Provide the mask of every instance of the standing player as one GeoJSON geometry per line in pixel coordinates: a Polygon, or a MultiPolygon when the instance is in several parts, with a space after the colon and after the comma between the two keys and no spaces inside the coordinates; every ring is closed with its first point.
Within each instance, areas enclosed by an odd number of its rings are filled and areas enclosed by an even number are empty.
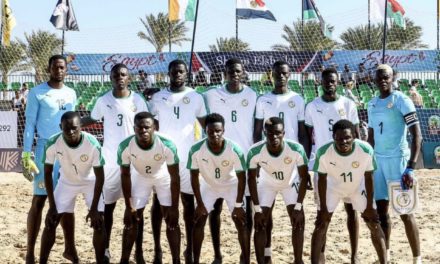
{"type": "Polygon", "coordinates": [[[258,264],[265,264],[265,250],[267,235],[266,229],[267,225],[270,220],[270,213],[277,194],[281,193],[285,202],[292,226],[292,243],[294,251],[295,263],[303,263],[302,259],[304,236],[304,212],[302,208],[302,204],[306,193],[307,182],[309,177],[307,167],[308,161],[303,146],[295,142],[288,139],[284,139],[285,134],[284,127],[284,120],[278,117],[271,117],[266,120],[264,125],[266,140],[258,142],[252,146],[248,154],[247,163],[249,170],[249,186],[254,205],[255,217],[255,229],[254,238],[255,248],[258,264]],[[259,172],[258,185],[257,182],[258,167],[259,172]]]}
{"type": "MultiPolygon", "coordinates": [[[[49,81],[31,89],[28,96],[25,114],[26,120],[24,136],[24,144],[22,156],[23,164],[23,174],[28,180],[33,181],[34,191],[31,207],[28,214],[27,223],[27,244],[26,263],[35,263],[34,251],[36,241],[41,224],[42,212],[47,196],[47,192],[44,182],[43,158],[44,152],[44,147],[49,138],[60,131],[59,125],[61,117],[65,112],[74,110],[76,102],[76,95],[74,90],[64,85],[64,81],[67,71],[67,64],[65,58],[60,55],[54,55],[49,60],[48,70],[49,76],[49,81]],[[33,173],[32,169],[35,165],[31,158],[31,152],[35,134],[36,130],[38,134],[37,144],[35,150],[35,162],[39,172],[33,180],[33,173]]],[[[78,262],[78,258],[74,243],[74,219],[73,214],[64,214],[62,222],[65,238],[65,248],[64,257],[74,262],[78,262]]],[[[53,172],[54,186],[57,183],[59,166],[56,162],[53,172]]]]}
{"type": "MultiPolygon", "coordinates": [[[[414,174],[413,170],[420,151],[422,138],[418,118],[414,105],[410,99],[399,91],[394,91],[392,87],[393,77],[393,69],[387,65],[379,65],[376,71],[375,78],[376,85],[379,89],[380,95],[372,99],[368,104],[369,130],[368,140],[375,150],[378,167],[374,175],[375,193],[375,199],[377,204],[379,217],[386,239],[387,255],[389,255],[391,226],[390,218],[388,212],[389,206],[387,181],[392,181],[401,180],[404,189],[411,188],[414,174]],[[408,129],[412,137],[411,147],[409,148],[406,138],[408,129]]],[[[413,214],[400,216],[404,223],[407,237],[410,244],[415,263],[421,263],[420,244],[418,228],[413,214]]]]}
{"type": "MultiPolygon", "coordinates": [[[[254,138],[254,142],[259,142],[262,138],[263,127],[264,121],[271,117],[278,117],[282,119],[284,123],[285,138],[301,143],[305,148],[308,139],[304,121],[304,112],[305,106],[304,99],[298,94],[288,89],[288,82],[290,75],[290,67],[285,61],[278,61],[273,64],[273,73],[274,87],[273,91],[269,92],[258,98],[256,108],[254,138]]],[[[266,263],[270,263],[271,255],[271,244],[272,220],[272,214],[273,206],[271,206],[266,227],[267,235],[267,242],[265,250],[266,263]]]]}
{"type": "Polygon", "coordinates": [[[243,200],[246,182],[246,178],[245,174],[246,168],[244,155],[237,145],[223,137],[225,121],[223,117],[216,113],[206,116],[206,130],[207,138],[193,145],[189,154],[187,167],[191,173],[191,181],[195,197],[197,202],[197,206],[194,219],[195,223],[193,231],[194,257],[194,264],[199,264],[200,255],[202,244],[204,237],[204,229],[208,215],[213,210],[215,201],[220,198],[225,199],[238,233],[238,239],[242,252],[242,261],[246,264],[250,264],[250,257],[247,240],[248,233],[245,224],[246,219],[243,207],[243,200]],[[200,174],[204,180],[200,183],[199,180],[200,174]]]}
{"type": "MultiPolygon", "coordinates": [[[[104,215],[106,233],[107,237],[106,242],[106,258],[110,261],[110,253],[109,249],[113,220],[113,214],[117,200],[123,197],[122,190],[120,171],[117,161],[117,149],[120,143],[129,136],[133,134],[134,120],[135,114],[139,112],[148,111],[147,105],[142,96],[128,89],[129,81],[129,72],[127,66],[121,63],[113,65],[110,74],[113,88],[98,98],[91,112],[91,116],[82,119],[83,127],[95,123],[99,120],[104,120],[104,135],[103,154],[107,164],[104,166],[105,174],[105,181],[103,190],[105,206],[104,215]]],[[[139,220],[139,234],[136,243],[136,259],[138,263],[143,263],[142,246],[143,219],[139,220]]]]}
{"type": "Polygon", "coordinates": [[[167,225],[167,234],[173,261],[173,263],[180,263],[180,228],[178,222],[179,208],[178,210],[179,196],[179,159],[177,155],[177,150],[173,142],[167,139],[155,132],[154,116],[147,112],[139,112],[134,119],[134,128],[135,134],[122,141],[118,149],[118,163],[121,169],[122,185],[126,207],[124,218],[125,227],[123,233],[123,240],[121,263],[128,263],[132,247],[137,235],[137,220],[143,218],[143,212],[154,187],[155,188],[167,225]],[[131,176],[130,169],[131,164],[137,173],[131,176]]]}
{"type": "MultiPolygon", "coordinates": [[[[227,127],[224,134],[226,138],[230,139],[239,145],[242,150],[246,152],[253,143],[254,115],[257,96],[256,92],[249,87],[240,83],[244,70],[242,62],[236,58],[231,58],[225,64],[225,78],[227,83],[220,87],[209,90],[204,94],[209,112],[221,114],[225,119],[225,127],[227,127]]],[[[214,210],[209,214],[209,219],[215,256],[215,263],[221,263],[222,259],[220,248],[220,216],[222,208],[223,199],[219,199],[214,206],[214,210]]],[[[248,237],[250,239],[252,224],[252,215],[250,205],[250,194],[247,192],[246,200],[248,237]]],[[[250,241],[248,241],[249,247],[250,249],[250,241]]]]}
{"type": "MultiPolygon", "coordinates": [[[[346,97],[337,95],[336,90],[338,79],[337,71],[333,68],[327,68],[322,73],[322,83],[323,95],[315,99],[306,106],[305,121],[309,138],[309,145],[305,149],[309,155],[311,148],[312,136],[314,135],[315,148],[318,149],[332,140],[332,128],[335,123],[341,119],[346,119],[352,122],[355,126],[356,138],[359,134],[359,120],[355,103],[346,97]]],[[[350,203],[344,203],[347,214],[347,225],[350,237],[351,251],[351,259],[352,263],[357,262],[357,253],[359,230],[357,215],[350,203]]],[[[315,172],[314,185],[317,186],[318,177],[315,172]]],[[[319,201],[317,188],[315,186],[316,202],[319,201]]],[[[324,253],[325,242],[323,243],[323,251],[324,253]]],[[[324,254],[321,254],[322,258],[325,259],[324,254]]]]}
{"type": "Polygon", "coordinates": [[[103,171],[104,160],[101,153],[101,147],[97,139],[88,133],[81,131],[80,120],[80,114],[70,111],[63,114],[61,118],[61,133],[56,134],[49,139],[46,145],[43,158],[44,164],[45,183],[47,187],[47,194],[50,206],[47,214],[45,223],[46,225],[42,235],[40,258],[40,263],[47,263],[50,252],[55,242],[56,229],[63,214],[68,213],[73,213],[77,196],[82,193],[89,209],[86,221],[90,219],[92,228],[94,229],[93,238],[93,243],[95,250],[96,263],[103,263],[104,259],[105,244],[105,231],[103,221],[103,213],[104,206],[101,194],[104,181],[104,169],[103,171]],[[54,184],[52,177],[53,169],[55,161],[59,161],[60,165],[60,180],[53,191],[54,184]],[[93,166],[94,176],[91,172],[93,166]]]}
{"type": "Polygon", "coordinates": [[[387,263],[386,258],[385,237],[380,227],[378,214],[376,213],[373,197],[373,172],[376,168],[376,164],[373,156],[373,149],[369,144],[354,138],[355,132],[353,124],[347,120],[340,120],[333,125],[333,137],[334,141],[327,144],[318,149],[314,166],[314,170],[318,173],[319,209],[312,238],[311,259],[313,263],[320,264],[320,257],[326,235],[333,213],[341,199],[349,200],[354,209],[361,212],[364,219],[371,233],[371,238],[375,249],[378,255],[380,263],[384,264],[387,263]]]}
{"type": "MultiPolygon", "coordinates": [[[[189,172],[185,166],[190,148],[194,143],[194,123],[197,119],[203,128],[206,114],[206,109],[203,97],[191,88],[185,86],[185,81],[187,78],[187,66],[183,60],[175,60],[170,63],[168,68],[170,81],[170,86],[153,95],[151,102],[152,113],[159,122],[159,131],[170,138],[176,145],[178,151],[178,155],[181,161],[179,165],[180,185],[181,196],[183,208],[183,216],[185,224],[186,240],[185,260],[188,264],[192,262],[192,233],[194,218],[194,197],[189,172]]],[[[160,231],[160,211],[154,210],[154,207],[159,208],[158,199],[153,199],[152,212],[152,222],[154,218],[153,231],[155,234],[155,263],[161,263],[160,257],[161,253],[159,237],[160,231]],[[156,243],[159,243],[157,247],[156,243]]]]}

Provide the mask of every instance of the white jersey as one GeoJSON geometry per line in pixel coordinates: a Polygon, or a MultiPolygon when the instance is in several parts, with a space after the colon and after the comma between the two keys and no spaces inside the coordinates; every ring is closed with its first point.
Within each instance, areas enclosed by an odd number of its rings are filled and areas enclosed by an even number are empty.
{"type": "Polygon", "coordinates": [[[179,164],[179,159],[177,154],[177,150],[174,143],[170,140],[156,133],[155,132],[153,145],[148,149],[141,148],[138,144],[135,136],[133,135],[121,142],[118,149],[118,164],[121,166],[133,166],[140,176],[150,179],[155,179],[163,177],[170,177],[167,169],[167,165],[179,164]]]}
{"type": "Polygon", "coordinates": [[[225,120],[225,131],[224,136],[232,140],[240,146],[243,151],[247,152],[250,147],[253,143],[254,115],[257,98],[256,92],[247,86],[244,86],[240,92],[236,93],[232,93],[228,92],[225,85],[220,87],[211,89],[204,93],[208,110],[211,113],[217,113],[223,116],[225,120]]]}
{"type": "Polygon", "coordinates": [[[276,157],[270,154],[266,145],[266,140],[261,141],[253,145],[249,151],[247,157],[247,167],[250,169],[255,169],[260,167],[260,174],[259,181],[264,182],[276,187],[288,187],[295,183],[299,182],[297,170],[297,167],[307,165],[308,161],[303,146],[300,144],[288,139],[284,139],[283,142],[284,146],[282,152],[276,157]]]}
{"type": "Polygon", "coordinates": [[[95,104],[91,113],[91,118],[98,120],[104,119],[104,135],[103,152],[106,162],[106,167],[118,167],[117,162],[117,149],[120,143],[130,135],[134,134],[134,116],[139,112],[149,111],[146,102],[141,95],[131,91],[129,97],[117,98],[113,96],[112,90],[110,90],[97,99],[96,104],[95,104]]]}
{"type": "Polygon", "coordinates": [[[227,189],[239,183],[235,172],[246,171],[245,156],[237,144],[225,138],[224,147],[220,154],[213,154],[209,148],[207,139],[206,138],[193,145],[190,151],[187,164],[187,168],[190,170],[198,170],[207,184],[215,189],[227,189]]]}
{"type": "Polygon", "coordinates": [[[342,197],[351,195],[365,186],[364,175],[366,171],[374,171],[376,167],[375,160],[373,156],[373,148],[367,143],[357,139],[353,142],[353,149],[351,153],[343,156],[337,151],[333,142],[327,144],[318,149],[316,160],[314,167],[314,171],[320,174],[327,174],[327,189],[337,193],[342,197]]]}
{"type": "Polygon", "coordinates": [[[73,148],[67,145],[61,133],[56,134],[50,138],[46,144],[43,159],[44,163],[53,165],[57,159],[60,164],[60,177],[59,182],[65,183],[65,184],[78,186],[81,185],[85,185],[95,181],[95,177],[92,171],[92,167],[100,167],[104,166],[105,162],[101,152],[101,146],[97,139],[92,135],[83,131],[81,133],[81,142],[77,147],[73,148]]]}
{"type": "Polygon", "coordinates": [[[346,119],[350,121],[354,124],[359,124],[359,120],[355,103],[351,100],[341,95],[335,102],[326,102],[320,97],[316,98],[306,106],[305,117],[305,124],[308,126],[313,127],[314,131],[314,136],[316,149],[317,149],[329,142],[333,140],[332,133],[332,126],[338,121],[342,119],[346,119]]]}
{"type": "Polygon", "coordinates": [[[304,115],[305,103],[303,98],[298,94],[292,91],[288,91],[287,93],[283,94],[275,94],[272,92],[267,93],[264,95],[258,98],[257,102],[255,118],[264,120],[264,122],[271,117],[278,117],[284,120],[285,133],[285,138],[298,142],[298,122],[304,121],[304,115]]]}
{"type": "Polygon", "coordinates": [[[189,150],[195,142],[195,133],[194,129],[196,120],[203,117],[207,114],[203,97],[191,88],[185,86],[185,90],[178,92],[173,92],[168,88],[154,94],[151,101],[151,111],[159,122],[159,131],[164,135],[171,139],[177,146],[179,157],[182,161],[186,162],[189,150]]]}

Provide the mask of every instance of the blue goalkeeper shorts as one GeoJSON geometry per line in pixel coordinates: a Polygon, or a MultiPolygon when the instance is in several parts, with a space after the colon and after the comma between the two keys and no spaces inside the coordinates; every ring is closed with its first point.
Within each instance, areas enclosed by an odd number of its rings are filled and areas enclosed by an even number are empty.
{"type": "MultiPolygon", "coordinates": [[[[35,152],[35,162],[38,168],[39,172],[39,174],[35,175],[34,182],[33,180],[34,191],[34,195],[47,195],[47,192],[45,187],[44,174],[44,161],[42,160],[44,155],[44,150],[46,143],[49,140],[45,139],[38,139],[37,142],[35,152]]],[[[53,167],[53,187],[54,189],[58,181],[59,175],[59,170],[60,166],[58,161],[56,161],[53,167]]]]}
{"type": "Polygon", "coordinates": [[[388,181],[400,181],[402,175],[406,168],[409,157],[408,156],[400,157],[377,157],[376,155],[376,160],[377,168],[374,173],[374,200],[389,200],[388,193],[388,181]]]}

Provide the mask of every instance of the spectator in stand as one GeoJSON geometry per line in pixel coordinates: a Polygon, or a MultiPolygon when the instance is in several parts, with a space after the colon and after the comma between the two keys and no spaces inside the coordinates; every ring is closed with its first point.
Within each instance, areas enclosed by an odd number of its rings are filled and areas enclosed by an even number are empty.
{"type": "Polygon", "coordinates": [[[267,70],[262,76],[260,80],[263,85],[272,86],[273,86],[273,85],[272,68],[268,68],[267,70]]]}
{"type": "Polygon", "coordinates": [[[322,72],[323,72],[325,68],[324,65],[320,65],[318,68],[318,71],[314,73],[315,77],[315,86],[320,86],[322,81],[322,72]]]}
{"type": "Polygon", "coordinates": [[[358,86],[364,84],[369,84],[370,82],[370,78],[369,74],[366,70],[364,64],[365,63],[360,63],[359,66],[358,71],[356,75],[356,83],[358,86]]]}
{"type": "Polygon", "coordinates": [[[360,106],[361,104],[358,97],[353,94],[352,90],[354,87],[354,83],[353,81],[346,83],[345,91],[344,95],[348,98],[354,101],[356,105],[356,106],[360,106]]]}
{"type": "Polygon", "coordinates": [[[354,82],[353,73],[350,69],[348,64],[345,64],[344,66],[344,70],[341,74],[341,82],[344,87],[346,87],[347,83],[351,82],[354,86],[354,82]]]}
{"type": "Polygon", "coordinates": [[[138,90],[141,92],[145,90],[145,89],[149,89],[152,88],[153,84],[152,76],[144,72],[146,71],[143,70],[139,70],[139,79],[138,90]]]}
{"type": "Polygon", "coordinates": [[[216,70],[211,74],[210,79],[210,85],[213,86],[217,86],[222,84],[222,75],[221,71],[216,70]]]}
{"type": "Polygon", "coordinates": [[[19,91],[15,91],[15,95],[13,99],[12,100],[13,110],[16,111],[20,111],[24,109],[25,105],[25,99],[24,99],[19,91]]]}
{"type": "Polygon", "coordinates": [[[419,82],[417,79],[413,79],[411,82],[411,87],[409,90],[409,96],[411,100],[412,100],[416,108],[422,108],[423,106],[423,98],[417,90],[418,86],[419,86],[419,82]]]}
{"type": "Polygon", "coordinates": [[[397,90],[400,91],[400,86],[399,88],[400,83],[400,79],[399,74],[397,70],[393,69],[393,82],[392,84],[393,90],[397,90]]]}
{"type": "Polygon", "coordinates": [[[29,94],[28,84],[26,83],[22,83],[22,87],[20,91],[22,97],[26,100],[27,98],[28,92],[29,94]]]}
{"type": "Polygon", "coordinates": [[[195,81],[196,86],[208,86],[207,80],[205,74],[205,72],[203,68],[200,68],[196,76],[195,81]]]}

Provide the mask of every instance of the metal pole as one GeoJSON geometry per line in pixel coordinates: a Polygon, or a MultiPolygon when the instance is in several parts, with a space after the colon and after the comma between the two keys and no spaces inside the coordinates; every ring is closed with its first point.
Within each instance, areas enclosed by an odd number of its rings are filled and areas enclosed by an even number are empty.
{"type": "Polygon", "coordinates": [[[65,39],[65,30],[63,30],[62,33],[62,46],[61,55],[64,55],[64,51],[65,39]]]}
{"type": "Polygon", "coordinates": [[[196,0],[196,9],[194,23],[192,40],[190,56],[189,69],[188,79],[188,83],[191,84],[192,78],[192,60],[194,49],[195,38],[196,32],[197,22],[198,16],[199,0],[196,0]]]}
{"type": "Polygon", "coordinates": [[[3,18],[4,1],[1,1],[1,5],[0,9],[1,19],[0,36],[0,47],[2,47],[3,41],[3,32],[4,20],[3,18]]]}
{"type": "Polygon", "coordinates": [[[385,0],[385,7],[384,24],[383,42],[382,53],[383,51],[382,58],[382,63],[386,62],[385,61],[386,44],[387,38],[387,8],[388,0],[385,0]]]}
{"type": "MultiPolygon", "coordinates": [[[[171,23],[169,19],[168,20],[168,29],[169,45],[169,52],[173,51],[172,50],[171,35],[171,23]]],[[[169,0],[168,3],[168,10],[170,10],[170,1],[172,0],[169,0]]],[[[169,15],[168,16],[169,18],[169,15]]]]}
{"type": "MultiPolygon", "coordinates": [[[[440,0],[438,0],[437,3],[437,58],[439,55],[439,47],[440,33],[439,35],[440,27],[440,0]]],[[[438,83],[439,77],[439,69],[437,66],[437,73],[436,78],[438,83]]]]}
{"type": "Polygon", "coordinates": [[[236,37],[236,42],[235,47],[237,52],[238,50],[238,38],[239,40],[238,33],[238,23],[237,8],[236,10],[236,17],[235,15],[236,21],[236,32],[235,32],[236,34],[235,39],[236,37]]]}
{"type": "Polygon", "coordinates": [[[371,50],[371,15],[370,10],[371,12],[370,7],[370,0],[368,0],[368,49],[371,50]]]}

